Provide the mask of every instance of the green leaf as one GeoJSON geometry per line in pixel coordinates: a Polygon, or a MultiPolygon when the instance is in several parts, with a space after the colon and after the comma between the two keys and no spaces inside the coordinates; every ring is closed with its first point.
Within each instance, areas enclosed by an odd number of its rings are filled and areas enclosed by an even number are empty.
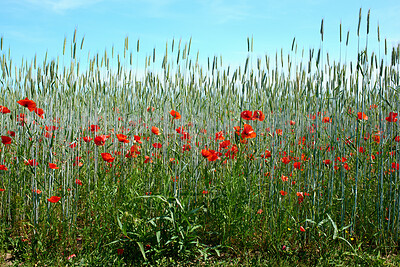
{"type": "Polygon", "coordinates": [[[137,243],[139,247],[143,257],[146,262],[147,260],[145,253],[144,248],[144,247],[142,242],[135,242],[137,243]]]}
{"type": "Polygon", "coordinates": [[[333,241],[334,240],[338,237],[338,229],[336,224],[328,214],[327,215],[327,216],[332,225],[334,229],[333,241]]]}

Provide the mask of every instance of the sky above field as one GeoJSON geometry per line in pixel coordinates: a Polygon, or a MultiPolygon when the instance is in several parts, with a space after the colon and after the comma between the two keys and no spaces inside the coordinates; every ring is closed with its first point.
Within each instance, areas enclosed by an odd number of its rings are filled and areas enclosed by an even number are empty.
{"type": "Polygon", "coordinates": [[[123,55],[125,37],[129,36],[129,51],[133,52],[138,61],[142,62],[147,55],[152,55],[155,47],[157,59],[161,59],[165,52],[166,42],[170,51],[173,38],[176,46],[182,39],[182,48],[192,36],[191,53],[193,58],[199,50],[199,56],[205,63],[206,57],[222,56],[224,66],[243,64],[247,56],[247,37],[253,37],[254,42],[252,58],[262,57],[266,54],[273,57],[283,49],[284,54],[289,53],[295,36],[298,53],[304,48],[308,56],[308,49],[321,47],[320,24],[324,18],[324,51],[329,53],[331,58],[339,59],[340,48],[339,35],[339,26],[342,21],[342,60],[346,53],[345,44],[347,31],[351,31],[347,52],[347,60],[355,60],[357,53],[357,28],[360,6],[362,10],[362,20],[360,34],[360,46],[365,48],[366,36],[366,21],[368,10],[371,9],[370,32],[368,39],[368,50],[378,50],[377,33],[377,25],[380,24],[381,51],[383,51],[385,37],[390,48],[400,42],[400,0],[375,1],[348,1],[309,0],[303,1],[211,0],[27,0],[0,0],[0,35],[4,37],[3,52],[10,48],[14,62],[21,62],[22,57],[31,60],[36,53],[40,60],[47,51],[49,60],[62,55],[64,38],[67,37],[67,52],[76,28],[78,46],[85,35],[83,50],[79,52],[82,61],[87,61],[88,52],[92,55],[97,53],[104,54],[104,50],[110,51],[113,45],[116,52],[123,55]],[[140,53],[136,54],[136,42],[140,38],[140,53]]]}

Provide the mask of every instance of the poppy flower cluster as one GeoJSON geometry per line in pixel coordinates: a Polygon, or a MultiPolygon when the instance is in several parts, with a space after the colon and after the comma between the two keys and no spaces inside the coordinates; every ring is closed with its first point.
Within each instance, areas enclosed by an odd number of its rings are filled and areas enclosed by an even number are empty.
{"type": "Polygon", "coordinates": [[[263,121],[265,118],[265,116],[261,110],[257,110],[253,112],[248,110],[246,110],[241,112],[241,118],[245,120],[254,120],[263,121]]]}
{"type": "Polygon", "coordinates": [[[203,157],[208,159],[210,161],[215,161],[221,157],[218,157],[222,155],[222,153],[214,151],[214,150],[203,149],[202,148],[201,153],[203,157]]]}
{"type": "Polygon", "coordinates": [[[388,117],[384,118],[387,120],[385,121],[392,122],[397,122],[398,118],[397,119],[398,113],[396,113],[390,112],[388,117]]]}
{"type": "Polygon", "coordinates": [[[39,117],[43,119],[45,117],[43,116],[44,112],[43,109],[37,107],[36,103],[32,100],[31,100],[26,97],[27,98],[17,101],[17,103],[24,107],[26,107],[30,112],[34,111],[39,117]]]}

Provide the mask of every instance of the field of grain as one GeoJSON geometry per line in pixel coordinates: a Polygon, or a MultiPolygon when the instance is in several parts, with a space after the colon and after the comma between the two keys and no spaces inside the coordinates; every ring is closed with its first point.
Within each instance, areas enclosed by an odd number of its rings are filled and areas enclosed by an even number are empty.
{"type": "MultiPolygon", "coordinates": [[[[385,40],[376,40],[382,47],[382,53],[368,50],[369,22],[366,30],[358,28],[357,36],[366,34],[366,44],[359,44],[359,54],[332,60],[323,48],[323,23],[321,27],[321,45],[319,49],[299,50],[294,39],[290,53],[256,58],[252,55],[252,38],[248,39],[248,58],[240,68],[223,67],[222,57],[209,58],[206,66],[200,65],[198,55],[191,50],[191,40],[168,43],[161,66],[157,65],[155,49],[146,59],[145,69],[139,75],[135,67],[136,54],[127,52],[132,44],[139,53],[140,41],[132,43],[126,38],[124,53],[120,55],[113,51],[87,56],[87,62],[75,56],[85,41],[71,40],[70,51],[66,39],[62,53],[64,59],[70,54],[70,60],[46,59],[42,62],[12,62],[11,51],[4,49],[1,39],[0,114],[0,245],[3,252],[13,256],[7,261],[45,265],[132,265],[205,264],[209,261],[251,265],[245,258],[251,258],[261,265],[262,259],[274,259],[277,264],[306,264],[355,262],[362,264],[387,262],[379,255],[396,255],[398,251],[400,214],[399,144],[400,46],[389,48],[385,40]]],[[[342,33],[338,44],[344,52],[350,35],[342,33]]]]}

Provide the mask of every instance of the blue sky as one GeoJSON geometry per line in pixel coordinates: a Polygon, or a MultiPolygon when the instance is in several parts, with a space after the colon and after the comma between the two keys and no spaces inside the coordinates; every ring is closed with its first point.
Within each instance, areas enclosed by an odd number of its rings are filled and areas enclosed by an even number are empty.
{"type": "MultiPolygon", "coordinates": [[[[122,56],[125,36],[129,37],[129,50],[142,61],[156,49],[158,60],[165,52],[166,41],[170,50],[173,37],[177,44],[181,38],[183,44],[192,37],[191,57],[195,57],[198,50],[202,60],[222,55],[224,66],[242,64],[247,56],[247,37],[254,36],[254,57],[274,56],[282,48],[285,53],[290,52],[292,41],[295,36],[299,52],[303,47],[308,54],[309,48],[320,48],[320,22],[324,18],[324,50],[329,53],[331,58],[339,58],[339,25],[342,21],[343,36],[344,42],[348,29],[350,33],[350,44],[347,54],[348,60],[356,59],[357,38],[356,34],[359,10],[362,6],[361,46],[365,46],[367,9],[371,9],[369,48],[376,51],[378,47],[377,38],[377,26],[379,21],[381,41],[387,38],[389,47],[400,42],[400,0],[375,1],[333,1],[319,0],[293,1],[199,0],[44,0],[0,0],[0,34],[4,39],[3,51],[9,48],[14,62],[21,62],[21,57],[31,60],[36,53],[42,59],[47,50],[49,59],[61,56],[64,39],[67,36],[67,49],[76,27],[78,43],[85,35],[84,50],[80,52],[82,61],[86,61],[88,52],[92,55],[96,53],[103,54],[105,49],[110,52],[112,45],[122,56]],[[140,38],[140,55],[136,53],[136,40],[140,38]]],[[[381,50],[384,46],[382,41],[381,50]]]]}

